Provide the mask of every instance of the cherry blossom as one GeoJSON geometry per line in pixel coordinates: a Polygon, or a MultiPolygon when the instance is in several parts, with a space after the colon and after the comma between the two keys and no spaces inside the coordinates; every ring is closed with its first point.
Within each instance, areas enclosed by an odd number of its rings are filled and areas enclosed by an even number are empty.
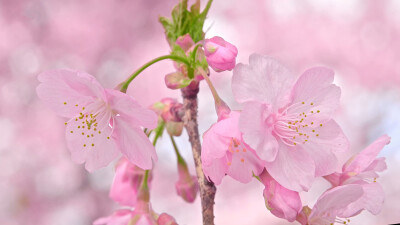
{"type": "Polygon", "coordinates": [[[317,67],[306,70],[297,80],[287,69],[275,60],[261,55],[254,54],[250,56],[249,65],[239,64],[234,68],[232,86],[234,96],[237,101],[244,104],[239,123],[240,130],[243,134],[244,141],[256,151],[258,156],[267,162],[265,166],[271,176],[283,186],[291,190],[300,191],[309,189],[315,177],[327,175],[335,171],[338,165],[335,152],[344,151],[348,148],[348,142],[338,124],[330,118],[339,105],[340,88],[332,83],[334,75],[333,71],[327,68],[317,67]]]}
{"type": "Polygon", "coordinates": [[[104,89],[94,77],[86,73],[77,71],[65,70],[56,70],[42,73],[37,77],[41,83],[37,88],[37,93],[40,98],[59,115],[70,119],[65,123],[67,144],[72,155],[72,160],[76,163],[85,163],[85,168],[90,172],[107,165],[121,153],[125,156],[133,163],[143,169],[150,169],[152,166],[152,161],[158,159],[154,148],[140,127],[154,128],[157,124],[157,117],[155,113],[148,109],[141,107],[132,97],[118,91],[111,89],[104,89]]]}
{"type": "Polygon", "coordinates": [[[311,210],[308,206],[303,207],[302,211],[298,214],[297,221],[304,225],[331,225],[337,222],[346,224],[349,220],[345,219],[341,219],[337,218],[339,211],[344,209],[350,204],[358,200],[363,194],[363,188],[359,185],[352,184],[348,185],[336,187],[325,192],[321,195],[311,210]]]}
{"type": "Polygon", "coordinates": [[[376,180],[378,176],[377,172],[380,172],[386,169],[385,158],[376,158],[377,156],[384,146],[390,143],[390,137],[386,135],[383,135],[358,154],[348,160],[344,165],[342,169],[342,173],[334,173],[325,177],[334,187],[337,186],[349,184],[358,184],[363,188],[364,194],[359,200],[349,205],[339,213],[343,217],[351,217],[359,214],[364,208],[376,216],[381,210],[384,200],[384,193],[380,184],[376,183],[376,180]]]}
{"type": "Polygon", "coordinates": [[[242,136],[238,128],[239,118],[240,113],[236,111],[231,111],[229,115],[225,118],[212,125],[210,129],[204,133],[203,138],[202,154],[201,156],[204,174],[216,184],[219,185],[226,174],[243,183],[247,183],[251,181],[253,174],[257,175],[262,172],[264,163],[247,144],[243,141],[242,136]]]}

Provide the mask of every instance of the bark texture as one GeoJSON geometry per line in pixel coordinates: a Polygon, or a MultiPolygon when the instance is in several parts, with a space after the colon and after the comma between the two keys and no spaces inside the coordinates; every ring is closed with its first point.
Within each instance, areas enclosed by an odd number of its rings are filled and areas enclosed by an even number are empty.
{"type": "Polygon", "coordinates": [[[200,191],[202,209],[203,225],[214,225],[214,200],[216,192],[216,188],[214,184],[208,181],[205,176],[202,169],[201,158],[201,146],[198,129],[197,114],[198,105],[197,102],[197,96],[199,89],[198,83],[191,82],[193,83],[186,88],[182,89],[184,115],[183,116],[184,125],[187,131],[192,148],[193,155],[197,174],[200,191]]]}

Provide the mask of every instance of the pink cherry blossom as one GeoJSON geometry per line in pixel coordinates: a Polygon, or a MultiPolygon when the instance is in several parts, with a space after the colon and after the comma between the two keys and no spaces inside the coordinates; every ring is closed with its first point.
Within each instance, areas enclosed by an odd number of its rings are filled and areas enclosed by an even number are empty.
{"type": "MultiPolygon", "coordinates": [[[[137,199],[137,195],[141,184],[144,178],[145,170],[142,169],[129,162],[126,158],[122,158],[116,167],[116,170],[113,182],[109,194],[110,198],[122,205],[126,206],[130,206],[134,207],[136,203],[137,199]]],[[[149,184],[151,179],[151,175],[149,178],[149,184]]]]}
{"type": "Polygon", "coordinates": [[[302,211],[298,214],[297,221],[304,225],[328,225],[332,224],[336,222],[347,223],[348,221],[337,218],[339,211],[345,208],[350,204],[358,200],[363,194],[363,188],[359,185],[351,184],[348,185],[336,187],[325,192],[321,195],[315,204],[312,210],[307,206],[303,207],[302,211]]]}
{"type": "Polygon", "coordinates": [[[233,45],[222,38],[217,36],[210,39],[204,40],[204,51],[207,61],[209,65],[214,71],[219,72],[227,70],[231,70],[235,67],[236,59],[238,52],[237,48],[233,45]]]}
{"type": "Polygon", "coordinates": [[[384,200],[384,193],[382,187],[376,182],[376,178],[379,177],[377,173],[386,169],[385,158],[376,158],[377,156],[384,146],[390,143],[390,137],[386,135],[383,135],[358,154],[347,161],[342,168],[342,173],[334,173],[325,177],[334,187],[337,186],[349,184],[358,184],[363,188],[364,194],[360,199],[354,202],[341,211],[340,214],[343,217],[350,217],[359,214],[364,208],[376,216],[381,210],[384,200]]]}
{"type": "Polygon", "coordinates": [[[37,77],[41,83],[37,88],[37,93],[40,98],[59,115],[70,119],[66,123],[66,134],[67,144],[72,155],[72,160],[76,163],[82,163],[86,162],[85,167],[88,171],[92,171],[107,165],[118,156],[120,152],[127,157],[130,161],[143,169],[150,169],[152,166],[152,160],[157,160],[157,156],[154,148],[142,130],[141,126],[153,129],[157,124],[157,116],[151,110],[143,108],[131,97],[118,91],[111,89],[104,89],[94,77],[86,73],[82,72],[67,70],[56,70],[42,73],[37,77]]]}
{"type": "Polygon", "coordinates": [[[226,174],[243,183],[247,183],[251,181],[253,174],[257,175],[261,173],[263,169],[264,163],[256,154],[254,150],[249,147],[243,140],[238,127],[240,113],[236,111],[231,111],[229,115],[225,118],[212,125],[210,129],[204,133],[203,137],[202,156],[201,154],[202,160],[203,170],[206,176],[216,184],[219,185],[226,174]]]}
{"type": "Polygon", "coordinates": [[[237,101],[244,104],[239,123],[240,130],[243,134],[244,141],[256,151],[258,156],[267,162],[265,167],[271,176],[279,183],[286,188],[297,191],[308,190],[315,177],[327,175],[335,171],[338,165],[335,153],[337,151],[345,151],[348,147],[348,142],[339,126],[331,117],[339,104],[340,88],[332,84],[334,73],[330,69],[318,67],[309,69],[302,74],[297,80],[286,68],[273,59],[260,55],[254,54],[250,56],[249,65],[239,64],[234,68],[232,86],[234,96],[237,101]]]}
{"type": "Polygon", "coordinates": [[[301,211],[302,205],[300,198],[299,193],[285,188],[282,186],[271,177],[265,169],[259,176],[262,182],[265,186],[264,193],[263,192],[266,207],[271,211],[271,213],[280,218],[286,219],[291,222],[295,221],[298,213],[301,211]]]}

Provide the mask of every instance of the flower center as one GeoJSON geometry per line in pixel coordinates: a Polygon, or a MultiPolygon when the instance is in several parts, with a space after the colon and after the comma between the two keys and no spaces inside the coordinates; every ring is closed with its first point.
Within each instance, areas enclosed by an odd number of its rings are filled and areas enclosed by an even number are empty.
{"type": "MultiPolygon", "coordinates": [[[[240,154],[237,156],[241,157],[240,160],[241,163],[243,163],[245,162],[245,158],[243,154],[247,153],[247,149],[246,148],[242,142],[236,138],[231,138],[230,143],[228,149],[232,156],[235,154],[240,154]]],[[[232,163],[232,157],[228,157],[228,165],[229,167],[232,163]]]]}
{"type": "Polygon", "coordinates": [[[314,115],[320,113],[320,110],[312,108],[314,104],[313,102],[306,104],[306,102],[302,102],[291,105],[285,109],[280,113],[276,114],[273,127],[274,134],[279,137],[286,144],[290,146],[295,146],[298,144],[305,144],[311,140],[319,137],[319,133],[318,130],[324,125],[321,123],[318,124],[313,122],[314,115]]]}
{"type": "MultiPolygon", "coordinates": [[[[69,131],[70,135],[78,135],[87,140],[83,142],[82,146],[85,150],[86,147],[95,147],[95,137],[99,136],[99,137],[103,138],[110,139],[111,134],[106,135],[102,133],[107,126],[111,126],[109,125],[111,114],[112,114],[109,108],[103,100],[99,100],[81,108],[81,112],[76,116],[69,120],[65,125],[71,123],[68,129],[72,129],[69,131]]],[[[77,103],[74,107],[80,107],[77,103]]]]}

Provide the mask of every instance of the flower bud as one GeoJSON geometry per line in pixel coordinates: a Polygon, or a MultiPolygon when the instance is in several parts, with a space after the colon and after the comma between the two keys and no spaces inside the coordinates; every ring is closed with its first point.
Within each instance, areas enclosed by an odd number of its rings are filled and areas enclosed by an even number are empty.
{"type": "Polygon", "coordinates": [[[182,165],[183,164],[178,164],[179,179],[176,183],[176,190],[178,195],[182,197],[185,201],[190,203],[194,202],[195,199],[198,191],[198,185],[197,178],[196,176],[192,176],[190,175],[188,170],[186,164],[182,165]]]}
{"type": "Polygon", "coordinates": [[[222,37],[212,37],[214,38],[204,40],[204,49],[207,61],[210,66],[214,71],[219,72],[227,70],[232,70],[235,66],[236,61],[236,57],[238,53],[238,51],[236,47],[230,43],[225,41],[222,37]]]}
{"type": "Polygon", "coordinates": [[[159,225],[178,225],[173,217],[166,213],[162,213],[158,218],[157,223],[159,225]]]}
{"type": "Polygon", "coordinates": [[[182,133],[184,125],[183,122],[175,122],[171,121],[166,123],[166,129],[169,135],[174,136],[180,136],[182,133]]]}
{"type": "Polygon", "coordinates": [[[165,83],[168,88],[173,89],[178,89],[183,88],[189,85],[191,81],[192,80],[187,77],[181,72],[177,71],[177,72],[170,73],[165,76],[165,83]]]}
{"type": "Polygon", "coordinates": [[[192,39],[189,34],[185,34],[185,35],[178,37],[175,43],[183,49],[184,51],[185,52],[191,48],[194,44],[193,40],[192,39]]]}
{"type": "Polygon", "coordinates": [[[265,187],[263,194],[265,200],[265,204],[268,210],[270,210],[272,214],[280,218],[286,219],[290,222],[294,222],[296,218],[301,209],[302,205],[300,198],[299,193],[288,189],[282,186],[275,180],[269,174],[265,169],[260,175],[260,178],[265,187]]]}
{"type": "MultiPolygon", "coordinates": [[[[119,161],[116,167],[116,171],[112,185],[110,189],[109,197],[113,200],[117,202],[122,205],[134,207],[136,205],[138,192],[142,182],[145,172],[144,170],[138,167],[131,163],[127,159],[123,158],[119,161]]],[[[149,179],[151,179],[151,175],[149,179]]]]}

